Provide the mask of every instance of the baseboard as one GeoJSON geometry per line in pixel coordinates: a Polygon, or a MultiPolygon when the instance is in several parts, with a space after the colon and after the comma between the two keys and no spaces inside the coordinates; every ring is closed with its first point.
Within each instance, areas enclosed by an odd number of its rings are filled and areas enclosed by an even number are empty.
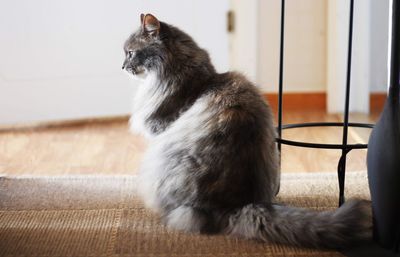
{"type": "MultiPolygon", "coordinates": [[[[318,111],[322,111],[326,112],[327,100],[327,96],[325,92],[306,92],[304,93],[285,93],[283,96],[283,109],[289,111],[296,111],[294,110],[307,111],[311,110],[318,111]]],[[[370,94],[370,113],[380,113],[383,109],[387,96],[385,92],[374,92],[370,94]]],[[[264,97],[269,103],[272,109],[276,112],[278,109],[278,93],[264,93],[264,97]]]]}
{"type": "MultiPolygon", "coordinates": [[[[327,97],[325,92],[308,92],[304,93],[285,93],[283,96],[283,109],[289,111],[319,111],[326,112],[326,107],[327,103],[326,99],[327,97]]],[[[128,121],[128,115],[115,115],[117,116],[88,118],[68,120],[58,121],[53,121],[32,123],[8,125],[0,125],[0,132],[3,132],[13,130],[27,130],[41,128],[47,128],[64,126],[76,126],[91,123],[96,123],[118,121],[128,121]]],[[[370,94],[370,113],[380,113],[383,109],[387,96],[385,92],[375,92],[370,94]]],[[[264,93],[263,96],[269,103],[274,112],[277,112],[278,108],[278,93],[264,93]]]]}
{"type": "MultiPolygon", "coordinates": [[[[283,94],[283,110],[291,111],[298,110],[310,110],[321,111],[326,112],[326,92],[306,92],[304,93],[287,93],[283,94]]],[[[278,93],[264,93],[264,97],[269,103],[272,109],[276,112],[278,109],[278,93]]]]}
{"type": "Polygon", "coordinates": [[[388,95],[384,92],[374,92],[370,94],[370,113],[380,113],[383,109],[387,96],[388,95]]]}
{"type": "Polygon", "coordinates": [[[61,127],[70,127],[83,126],[89,124],[109,122],[120,122],[124,121],[128,122],[129,115],[113,115],[111,116],[107,116],[87,118],[81,118],[68,120],[46,121],[34,122],[30,122],[18,124],[4,125],[0,125],[0,133],[4,132],[15,131],[34,130],[47,129],[61,127]]]}

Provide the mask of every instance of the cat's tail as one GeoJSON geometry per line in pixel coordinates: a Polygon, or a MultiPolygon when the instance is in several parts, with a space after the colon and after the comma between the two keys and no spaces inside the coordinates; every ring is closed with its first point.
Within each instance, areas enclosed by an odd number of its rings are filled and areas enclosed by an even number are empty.
{"type": "Polygon", "coordinates": [[[353,200],[347,202],[339,208],[334,211],[330,211],[318,212],[310,210],[280,205],[252,204],[244,206],[244,207],[227,215],[225,221],[224,229],[226,233],[250,239],[308,247],[327,248],[338,249],[348,247],[372,239],[372,218],[370,201],[353,200]]]}

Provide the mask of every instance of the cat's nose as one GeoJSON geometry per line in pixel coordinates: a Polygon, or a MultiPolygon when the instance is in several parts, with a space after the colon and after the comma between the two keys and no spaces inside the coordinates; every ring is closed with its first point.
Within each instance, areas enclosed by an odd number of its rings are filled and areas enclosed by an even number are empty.
{"type": "Polygon", "coordinates": [[[124,69],[128,66],[128,62],[127,59],[125,59],[122,66],[122,69],[124,69]]]}

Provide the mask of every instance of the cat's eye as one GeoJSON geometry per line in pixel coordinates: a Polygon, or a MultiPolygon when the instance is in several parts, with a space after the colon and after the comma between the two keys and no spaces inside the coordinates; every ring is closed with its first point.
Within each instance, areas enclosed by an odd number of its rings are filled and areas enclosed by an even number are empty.
{"type": "Polygon", "coordinates": [[[128,51],[128,56],[130,59],[133,55],[133,51],[128,51]]]}

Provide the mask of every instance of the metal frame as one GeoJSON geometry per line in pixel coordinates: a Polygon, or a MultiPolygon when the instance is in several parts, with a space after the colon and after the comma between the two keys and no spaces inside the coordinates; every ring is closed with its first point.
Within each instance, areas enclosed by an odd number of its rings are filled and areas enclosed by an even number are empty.
{"type": "Polygon", "coordinates": [[[285,0],[281,0],[281,19],[280,42],[280,56],[279,79],[278,116],[278,135],[277,142],[279,151],[281,151],[281,146],[282,144],[300,147],[327,149],[337,149],[342,150],[342,153],[338,163],[339,202],[339,206],[343,204],[345,200],[344,191],[345,183],[346,161],[347,154],[354,149],[364,149],[369,146],[366,144],[348,144],[348,127],[373,128],[374,124],[358,123],[349,123],[349,105],[351,73],[352,40],[353,30],[354,0],[350,0],[350,8],[349,31],[348,46],[347,67],[346,88],[344,114],[344,119],[343,123],[333,122],[327,122],[305,123],[283,125],[282,120],[283,110],[282,112],[283,98],[282,100],[283,92],[283,74],[284,52],[284,32],[285,10],[285,0]],[[342,140],[342,144],[327,144],[303,142],[284,139],[282,137],[282,130],[287,129],[307,127],[326,127],[328,126],[343,127],[342,140]]]}
{"type": "Polygon", "coordinates": [[[389,82],[390,90],[393,90],[393,94],[397,97],[399,97],[400,85],[400,27],[400,4],[398,0],[392,0],[392,6],[391,21],[392,25],[391,30],[392,28],[391,35],[391,44],[389,49],[390,51],[390,73],[389,82]]]}

